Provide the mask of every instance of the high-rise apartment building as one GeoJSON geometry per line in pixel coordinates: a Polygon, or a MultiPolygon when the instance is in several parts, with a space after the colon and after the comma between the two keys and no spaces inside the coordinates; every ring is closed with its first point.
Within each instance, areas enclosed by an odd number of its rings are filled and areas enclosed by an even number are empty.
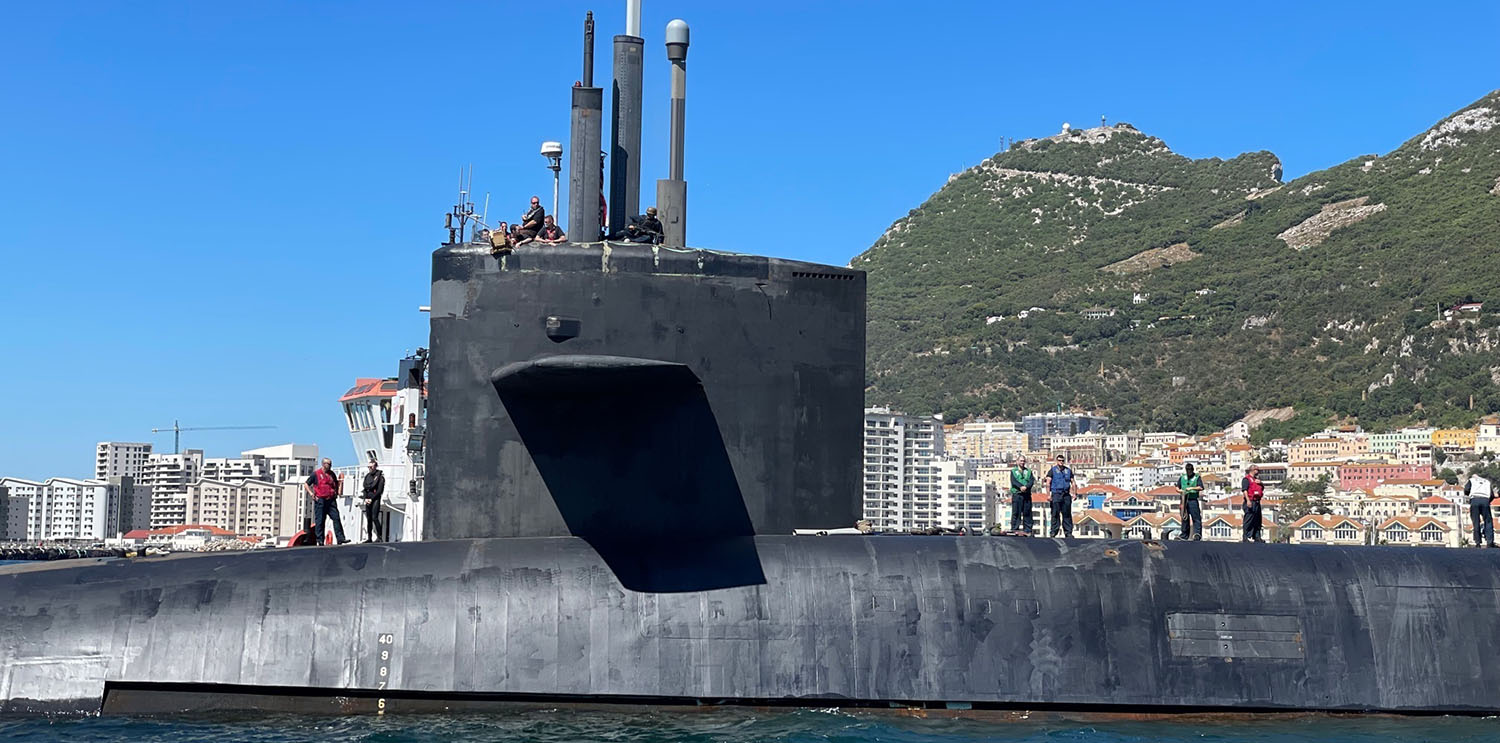
{"type": "Polygon", "coordinates": [[[881,407],[866,410],[864,433],[864,517],[878,530],[901,530],[940,527],[982,530],[994,521],[995,488],[985,482],[960,459],[944,459],[945,447],[942,420],[937,417],[907,416],[881,407]]]}
{"type": "Polygon", "coordinates": [[[242,458],[263,458],[266,476],[257,479],[273,483],[282,483],[302,480],[313,473],[319,462],[319,449],[317,445],[288,443],[248,450],[240,453],[242,458]]]}
{"type": "Polygon", "coordinates": [[[150,525],[151,503],[151,489],[129,476],[112,476],[105,479],[117,492],[111,516],[113,524],[105,536],[115,537],[136,529],[148,529],[150,525]]]}
{"type": "Polygon", "coordinates": [[[202,450],[191,449],[177,455],[157,454],[149,456],[143,469],[142,483],[151,489],[152,506],[149,528],[156,529],[177,525],[197,523],[188,505],[189,488],[202,481],[233,484],[252,481],[272,485],[300,481],[313,472],[319,462],[317,445],[283,444],[244,451],[237,457],[204,458],[202,450]]]}
{"type": "MultiPolygon", "coordinates": [[[[10,492],[7,510],[17,505],[17,501],[24,500],[26,509],[23,540],[100,540],[112,535],[112,529],[119,524],[113,515],[120,491],[108,482],[67,478],[51,478],[41,482],[12,478],[0,479],[0,486],[10,492]]],[[[9,524],[13,516],[7,513],[7,532],[13,527],[9,524]]]]}
{"type": "Polygon", "coordinates": [[[132,477],[139,481],[148,457],[152,454],[152,445],[148,443],[107,441],[96,444],[95,472],[94,479],[105,480],[111,477],[122,476],[132,477]]]}
{"type": "Polygon", "coordinates": [[[189,487],[185,498],[186,524],[216,526],[244,536],[288,536],[298,531],[300,511],[298,490],[294,483],[279,484],[255,480],[228,482],[203,479],[189,487]]]}
{"type": "Polygon", "coordinates": [[[1073,436],[1084,433],[1106,433],[1108,417],[1082,413],[1070,413],[1051,412],[1023,416],[1022,427],[1028,439],[1028,448],[1032,451],[1042,450],[1044,445],[1043,439],[1055,436],[1073,436]]]}
{"type": "Polygon", "coordinates": [[[28,498],[18,494],[12,495],[9,486],[0,483],[0,541],[21,541],[27,537],[25,532],[28,503],[28,498]]]}
{"type": "Polygon", "coordinates": [[[940,418],[909,416],[878,407],[866,409],[864,427],[863,513],[876,529],[910,528],[911,506],[906,500],[914,484],[915,468],[929,466],[942,453],[943,427],[940,418]]]}
{"type": "Polygon", "coordinates": [[[186,496],[188,487],[202,478],[204,457],[202,449],[189,449],[177,454],[156,453],[149,455],[143,469],[140,482],[151,489],[151,507],[150,528],[159,528],[186,523],[186,496]]]}

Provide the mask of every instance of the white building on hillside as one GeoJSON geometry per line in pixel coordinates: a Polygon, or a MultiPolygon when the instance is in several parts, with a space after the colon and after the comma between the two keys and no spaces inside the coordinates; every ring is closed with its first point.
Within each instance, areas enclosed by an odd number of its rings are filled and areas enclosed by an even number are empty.
{"type": "Polygon", "coordinates": [[[1157,466],[1153,463],[1142,461],[1134,461],[1121,465],[1114,484],[1118,487],[1131,492],[1143,493],[1155,487],[1159,483],[1157,466]]]}
{"type": "Polygon", "coordinates": [[[1370,434],[1370,449],[1372,453],[1386,455],[1395,456],[1399,454],[1403,444],[1425,444],[1430,448],[1432,441],[1432,434],[1435,429],[1430,427],[1410,427],[1391,432],[1370,434]]]}
{"type": "Polygon", "coordinates": [[[1480,454],[1491,453],[1500,454],[1500,416],[1492,415],[1482,419],[1478,425],[1475,448],[1476,452],[1480,454]]]}
{"type": "Polygon", "coordinates": [[[1010,461],[1027,451],[1027,437],[1020,424],[1014,421],[980,421],[961,424],[961,429],[957,434],[944,440],[945,453],[951,456],[968,459],[980,459],[998,461],[1010,461]]]}

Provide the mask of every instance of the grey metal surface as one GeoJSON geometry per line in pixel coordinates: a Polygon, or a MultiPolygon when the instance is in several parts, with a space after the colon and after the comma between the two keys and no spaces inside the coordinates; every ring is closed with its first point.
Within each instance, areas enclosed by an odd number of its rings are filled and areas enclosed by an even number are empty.
{"type": "Polygon", "coordinates": [[[663,229],[663,244],[670,247],[685,245],[685,224],[687,185],[684,180],[660,179],[657,183],[656,200],[663,229]]]}
{"type": "Polygon", "coordinates": [[[643,80],[643,60],[644,40],[636,35],[616,35],[614,40],[612,105],[611,109],[609,215],[609,235],[622,232],[630,216],[640,214],[640,168],[643,80]]]}
{"type": "Polygon", "coordinates": [[[564,229],[575,241],[586,242],[596,240],[600,232],[600,201],[602,190],[602,165],[599,159],[602,142],[602,89],[595,87],[573,87],[572,94],[569,164],[569,220],[564,229]]]}
{"type": "Polygon", "coordinates": [[[522,248],[498,261],[479,246],[448,246],[434,253],[425,530],[426,539],[510,536],[608,536],[572,531],[566,515],[585,509],[592,523],[618,523],[614,535],[637,542],[790,532],[796,526],[849,526],[859,517],[860,433],[864,371],[864,274],[859,271],[760,257],[613,244],[522,248]],[[631,376],[601,366],[561,374],[535,394],[517,389],[508,400],[493,374],[512,364],[591,355],[682,366],[687,375],[631,376]],[[715,531],[707,525],[732,523],[709,512],[685,526],[681,512],[683,501],[748,514],[750,529],[715,531]]]}
{"type": "Polygon", "coordinates": [[[970,537],[760,537],[742,540],[764,570],[764,584],[680,593],[635,592],[621,585],[596,551],[577,538],[465,540],[0,567],[0,705],[97,709],[107,684],[238,685],[244,689],[384,692],[393,700],[420,694],[471,694],[596,700],[802,700],[809,704],[949,702],[987,706],[1500,712],[1500,671],[1481,650],[1500,628],[1500,556],[1484,551],[1088,541],[970,537]],[[1300,627],[1303,656],[1199,655],[1176,653],[1171,633],[1219,615],[1273,633],[1300,627]]]}

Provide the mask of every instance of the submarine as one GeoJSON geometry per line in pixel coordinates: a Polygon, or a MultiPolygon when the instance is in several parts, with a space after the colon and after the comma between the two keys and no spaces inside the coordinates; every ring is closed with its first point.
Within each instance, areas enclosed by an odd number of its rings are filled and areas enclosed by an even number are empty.
{"type": "MultiPolygon", "coordinates": [[[[0,566],[0,713],[156,714],[224,710],[375,714],[538,705],[700,707],[718,705],[837,707],[961,714],[1154,714],[1355,712],[1500,714],[1500,671],[1481,650],[1500,630],[1500,558],[1484,550],[907,535],[792,536],[793,528],[849,526],[860,514],[861,465],[866,277],[859,270],[686,247],[686,185],[681,168],[687,26],[674,21],[667,38],[673,78],[672,167],[656,192],[665,222],[661,244],[584,240],[608,226],[595,208],[604,180],[591,157],[570,165],[570,243],[493,251],[460,225],[432,255],[427,417],[419,541],[0,566]]],[[[611,189],[617,210],[638,208],[639,119],[613,127],[611,189]]],[[[638,118],[641,40],[635,2],[625,34],[615,40],[617,110],[638,118]]],[[[600,150],[602,89],[592,86],[590,45],[582,84],[573,89],[573,153],[600,150]]]]}

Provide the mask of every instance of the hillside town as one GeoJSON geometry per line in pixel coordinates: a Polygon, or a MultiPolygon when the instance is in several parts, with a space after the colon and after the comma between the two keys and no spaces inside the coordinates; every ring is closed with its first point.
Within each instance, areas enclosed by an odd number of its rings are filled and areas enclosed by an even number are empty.
{"type": "MultiPolygon", "coordinates": [[[[863,516],[873,531],[991,533],[1012,522],[1009,474],[1023,457],[1039,481],[1060,455],[1077,476],[1070,493],[1075,538],[1165,539],[1182,535],[1180,479],[1190,464],[1202,479],[1202,536],[1209,541],[1241,541],[1245,525],[1241,482],[1253,464],[1265,489],[1262,509],[1267,540],[1296,544],[1470,546],[1473,540],[1462,476],[1500,456],[1500,416],[1485,417],[1474,429],[1407,428],[1373,433],[1354,425],[1329,428],[1303,438],[1250,444],[1250,425],[1242,420],[1219,432],[1196,436],[1170,431],[1110,431],[1108,416],[1080,412],[1050,412],[1024,416],[1020,421],[972,421],[947,425],[940,416],[912,416],[877,407],[865,410],[863,432],[863,516]]],[[[301,485],[319,464],[317,445],[284,444],[243,451],[238,457],[206,457],[202,449],[155,453],[150,443],[106,441],[95,446],[93,477],[34,480],[0,476],[0,544],[101,544],[128,549],[221,550],[286,545],[311,517],[311,502],[301,485]]],[[[341,400],[355,445],[398,474],[403,466],[379,440],[383,380],[363,379],[341,400]]],[[[1032,533],[1042,537],[1055,531],[1048,494],[1040,488],[1031,494],[1032,533]]],[[[362,467],[341,467],[342,497],[347,504],[355,496],[362,467]]],[[[344,517],[352,533],[362,526],[356,508],[344,517]]]]}
{"type": "MultiPolygon", "coordinates": [[[[1266,491],[1262,502],[1267,540],[1297,544],[1471,546],[1468,503],[1461,477],[1500,456],[1500,416],[1487,416],[1473,429],[1406,428],[1372,433],[1354,425],[1333,427],[1296,440],[1274,440],[1252,447],[1249,424],[1244,419],[1219,432],[1194,437],[1180,432],[1110,431],[1108,417],[1076,412],[1037,413],[1015,421],[975,421],[946,425],[940,416],[913,416],[878,407],[866,409],[864,424],[863,514],[873,530],[899,532],[941,530],[986,533],[1011,523],[1010,471],[1024,457],[1039,481],[1061,455],[1075,473],[1071,506],[1076,538],[1174,539],[1182,532],[1179,480],[1190,464],[1202,478],[1203,539],[1214,541],[1242,541],[1244,505],[1241,482],[1253,464],[1266,491]]],[[[1055,531],[1047,496],[1039,487],[1031,496],[1033,535],[1044,536],[1055,531]]]]}

